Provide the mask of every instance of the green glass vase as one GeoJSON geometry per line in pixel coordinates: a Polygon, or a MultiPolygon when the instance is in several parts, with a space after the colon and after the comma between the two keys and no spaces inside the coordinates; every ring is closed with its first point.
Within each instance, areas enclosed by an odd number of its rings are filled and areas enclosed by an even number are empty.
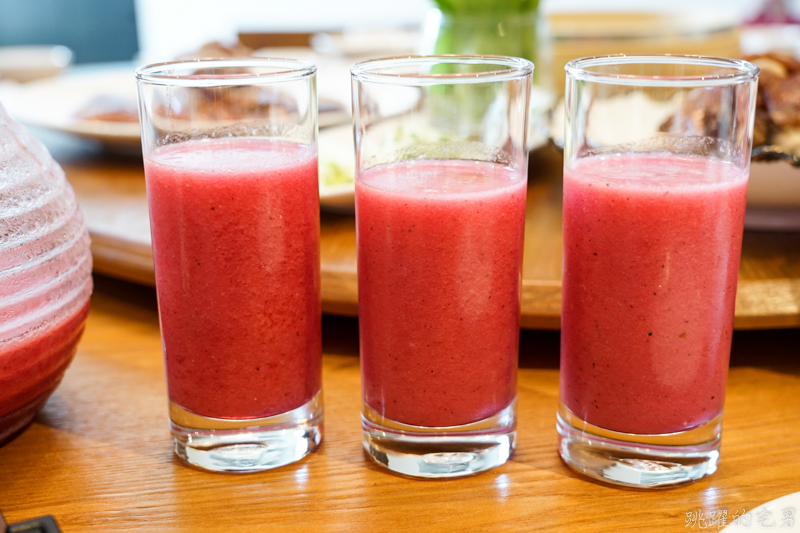
{"type": "MultiPolygon", "coordinates": [[[[498,12],[450,13],[435,9],[429,15],[426,24],[425,32],[429,42],[428,51],[435,54],[460,54],[499,55],[525,58],[539,65],[539,20],[538,11],[514,12],[498,12]]],[[[534,75],[541,70],[537,68],[534,75]]]]}
{"type": "MultiPolygon", "coordinates": [[[[430,54],[456,54],[497,55],[526,58],[535,64],[531,102],[529,148],[540,146],[546,141],[546,116],[553,104],[553,97],[549,75],[546,31],[535,5],[525,10],[501,9],[502,4],[492,6],[482,5],[473,2],[473,6],[463,6],[459,9],[432,9],[428,16],[424,28],[424,52],[430,54]]],[[[460,109],[469,109],[462,101],[460,109]]],[[[455,94],[449,98],[458,98],[455,94]]]]}

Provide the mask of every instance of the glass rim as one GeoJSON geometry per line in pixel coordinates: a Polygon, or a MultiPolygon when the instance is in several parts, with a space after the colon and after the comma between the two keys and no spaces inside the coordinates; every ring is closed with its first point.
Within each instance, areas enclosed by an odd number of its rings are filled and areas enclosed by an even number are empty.
{"type": "Polygon", "coordinates": [[[190,87],[242,86],[293,81],[312,76],[317,72],[317,65],[308,61],[288,58],[258,57],[234,57],[218,59],[189,59],[157,63],[138,67],[134,73],[137,81],[156,85],[190,87]],[[278,69],[274,71],[236,74],[211,74],[198,76],[193,74],[168,74],[164,72],[171,69],[186,69],[215,68],[263,68],[278,69]]]}
{"type": "Polygon", "coordinates": [[[695,87],[729,85],[750,82],[757,80],[760,68],[749,61],[708,56],[668,54],[655,55],[651,54],[615,54],[611,55],[593,56],[570,60],[564,67],[568,77],[574,80],[616,85],[662,87],[695,87]],[[631,74],[618,74],[589,71],[590,67],[613,65],[634,65],[636,64],[693,65],[732,69],[735,72],[702,75],[680,76],[662,76],[631,74]]]}
{"type": "Polygon", "coordinates": [[[351,77],[358,81],[394,85],[413,86],[473,84],[515,80],[531,76],[535,67],[531,61],[516,57],[493,55],[459,55],[444,54],[440,55],[413,55],[395,56],[371,59],[355,63],[350,69],[351,77]],[[508,68],[475,73],[410,74],[378,72],[375,70],[414,65],[434,65],[436,64],[491,65],[508,68]]]}

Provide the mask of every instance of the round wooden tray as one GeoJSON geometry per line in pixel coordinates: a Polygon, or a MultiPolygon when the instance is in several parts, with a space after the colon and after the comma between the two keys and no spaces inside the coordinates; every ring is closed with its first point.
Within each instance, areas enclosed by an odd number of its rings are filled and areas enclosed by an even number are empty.
{"type": "MultiPolygon", "coordinates": [[[[95,271],[150,285],[154,285],[154,277],[143,171],[140,159],[115,157],[77,145],[48,146],[63,167],[76,192],[91,234],[95,271]]],[[[556,329],[560,328],[561,285],[561,157],[546,148],[531,153],[525,237],[521,323],[525,329],[556,329]]],[[[745,232],[737,298],[735,328],[752,329],[800,326],[800,233],[745,232]]],[[[353,217],[323,213],[321,232],[322,304],[325,313],[357,316],[357,287],[355,227],[353,217]]]]}

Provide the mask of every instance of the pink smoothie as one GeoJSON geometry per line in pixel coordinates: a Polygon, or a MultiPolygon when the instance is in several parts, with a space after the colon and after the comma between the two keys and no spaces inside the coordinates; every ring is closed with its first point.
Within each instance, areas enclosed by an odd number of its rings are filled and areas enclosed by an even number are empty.
{"type": "Polygon", "coordinates": [[[3,432],[3,421],[5,416],[29,404],[38,398],[43,402],[46,398],[41,396],[51,393],[59,383],[64,372],[75,354],[78,342],[82,334],[89,309],[88,301],[71,315],[62,319],[20,339],[0,344],[0,437],[3,432]]]}
{"type": "Polygon", "coordinates": [[[275,415],[298,407],[309,401],[321,388],[321,329],[318,177],[316,147],[286,142],[242,139],[185,142],[157,149],[145,161],[159,307],[170,399],[191,412],[215,418],[254,418],[275,415]]]}
{"type": "Polygon", "coordinates": [[[360,175],[356,185],[359,299],[363,393],[367,406],[393,421],[420,426],[454,426],[473,422],[492,416],[510,404],[515,397],[519,325],[519,301],[526,191],[526,175],[497,164],[467,161],[414,161],[377,166],[360,175]]]}
{"type": "Polygon", "coordinates": [[[729,360],[748,173],[726,163],[696,157],[655,154],[588,157],[565,169],[563,209],[564,251],[561,370],[561,397],[566,406],[582,420],[609,430],[640,434],[659,434],[682,431],[703,425],[722,412],[729,360]]]}

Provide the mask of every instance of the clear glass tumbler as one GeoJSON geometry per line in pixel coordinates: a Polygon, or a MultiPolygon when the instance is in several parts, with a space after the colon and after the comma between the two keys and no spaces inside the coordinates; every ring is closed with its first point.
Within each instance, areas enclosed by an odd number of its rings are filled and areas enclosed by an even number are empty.
{"type": "Polygon", "coordinates": [[[719,458],[722,418],[731,341],[752,139],[758,68],[745,61],[689,56],[606,56],[574,60],[567,64],[566,120],[563,199],[563,266],[560,401],[557,423],[561,458],[575,470],[596,479],[630,487],[668,487],[690,482],[715,472],[719,458]]]}
{"type": "Polygon", "coordinates": [[[143,151],[159,308],[169,399],[169,414],[176,455],[188,463],[207,470],[238,472],[265,470],[296,461],[317,447],[322,439],[321,332],[316,66],[303,61],[246,58],[240,59],[186,61],[147,66],[137,70],[143,151]]]}
{"type": "Polygon", "coordinates": [[[352,69],[356,149],[356,209],[364,448],[375,461],[395,472],[418,477],[455,477],[477,473],[505,463],[515,447],[516,394],[521,276],[527,171],[526,133],[533,66],[528,60],[495,56],[426,56],[382,59],[357,63],[352,69]]]}

